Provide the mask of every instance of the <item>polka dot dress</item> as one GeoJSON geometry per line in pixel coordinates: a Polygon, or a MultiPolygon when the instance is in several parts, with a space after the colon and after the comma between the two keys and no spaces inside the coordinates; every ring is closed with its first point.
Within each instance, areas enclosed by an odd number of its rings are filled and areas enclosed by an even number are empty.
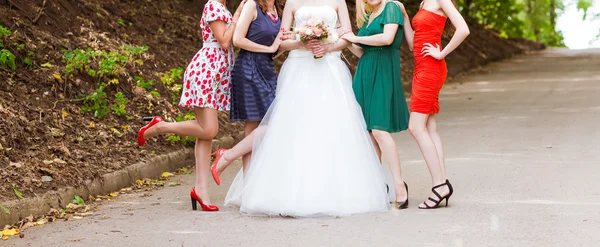
{"type": "MultiPolygon", "coordinates": [[[[183,79],[183,88],[179,106],[189,108],[199,107],[202,108],[211,108],[220,111],[228,111],[230,106],[231,71],[233,67],[233,61],[230,61],[229,50],[223,48],[203,47],[194,57],[185,72],[183,79]]],[[[221,2],[211,0],[206,3],[203,12],[202,20],[200,24],[204,43],[213,43],[217,41],[209,25],[210,22],[221,20],[229,26],[233,16],[221,2]]]]}

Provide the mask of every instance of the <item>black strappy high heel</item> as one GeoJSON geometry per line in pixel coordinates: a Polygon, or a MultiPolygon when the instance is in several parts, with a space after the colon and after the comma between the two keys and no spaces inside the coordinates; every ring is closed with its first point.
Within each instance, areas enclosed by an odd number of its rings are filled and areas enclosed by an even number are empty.
{"type": "Polygon", "coordinates": [[[426,207],[419,207],[419,209],[433,209],[438,208],[443,201],[446,200],[445,208],[446,206],[447,208],[449,199],[453,193],[453,188],[448,179],[447,181],[446,179],[445,183],[440,184],[432,188],[432,192],[436,195],[437,199],[430,197],[423,203],[426,207]],[[448,194],[444,196],[441,196],[436,190],[437,188],[444,187],[442,186],[447,186],[449,190],[448,194]],[[434,203],[436,204],[432,206],[431,206],[425,202],[430,201],[434,203]]]}
{"type": "Polygon", "coordinates": [[[395,208],[398,209],[404,209],[408,208],[409,203],[408,194],[408,187],[406,183],[407,182],[404,182],[405,188],[406,189],[407,199],[404,201],[399,202],[395,202],[395,208]]]}

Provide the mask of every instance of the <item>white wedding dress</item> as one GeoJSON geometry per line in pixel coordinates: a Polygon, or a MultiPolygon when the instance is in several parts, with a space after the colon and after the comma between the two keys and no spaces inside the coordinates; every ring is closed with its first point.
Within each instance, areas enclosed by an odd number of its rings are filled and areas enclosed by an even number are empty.
{"type": "MultiPolygon", "coordinates": [[[[383,169],[379,163],[364,122],[360,107],[356,101],[352,89],[352,77],[347,67],[340,58],[340,52],[330,53],[319,59],[315,59],[309,50],[294,50],[289,53],[278,78],[277,95],[261,125],[257,130],[251,162],[245,175],[240,171],[227,194],[226,203],[238,205],[242,214],[257,215],[278,215],[302,217],[329,216],[339,216],[388,210],[389,201],[383,169]]],[[[337,35],[335,28],[338,22],[337,12],[333,8],[326,6],[302,7],[296,11],[294,19],[295,25],[312,17],[323,18],[332,30],[331,35],[337,35]]]]}

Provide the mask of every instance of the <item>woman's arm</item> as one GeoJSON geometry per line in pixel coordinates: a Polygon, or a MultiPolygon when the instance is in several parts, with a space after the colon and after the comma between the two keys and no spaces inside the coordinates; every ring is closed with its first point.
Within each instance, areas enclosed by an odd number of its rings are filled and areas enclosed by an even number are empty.
{"type": "MultiPolygon", "coordinates": [[[[288,0],[285,5],[281,24],[281,28],[286,31],[292,30],[291,29],[293,19],[293,15],[294,5],[296,1],[292,0],[288,0]]],[[[304,47],[301,41],[293,39],[289,39],[282,41],[279,47],[279,52],[278,57],[283,52],[302,48],[304,47]]]]}
{"type": "Polygon", "coordinates": [[[216,20],[209,23],[209,25],[217,41],[223,48],[228,49],[231,45],[233,36],[235,29],[235,27],[240,15],[240,13],[246,1],[247,0],[243,0],[238,7],[232,19],[233,19],[231,24],[227,29],[226,24],[223,20],[216,20]]]}
{"type": "MultiPolygon", "coordinates": [[[[349,42],[341,37],[333,44],[321,45],[312,48],[314,56],[320,57],[324,56],[328,52],[340,51],[349,46],[349,42]]],[[[341,29],[352,30],[351,22],[350,21],[349,12],[345,0],[337,0],[338,4],[338,9],[337,9],[339,21],[340,23],[341,29]]]]}
{"type": "Polygon", "coordinates": [[[386,3],[386,7],[385,5],[383,11],[379,18],[383,18],[383,23],[384,25],[382,33],[369,36],[360,36],[358,37],[352,33],[349,33],[344,36],[344,38],[353,43],[358,43],[367,45],[372,46],[387,46],[393,43],[397,33],[399,26],[403,24],[403,22],[400,7],[397,1],[393,3],[386,3]]]}
{"type": "Polygon", "coordinates": [[[386,46],[392,44],[394,40],[397,31],[399,27],[399,24],[385,24],[383,33],[369,36],[357,36],[350,32],[343,36],[343,38],[353,43],[358,43],[367,45],[372,46],[386,46]]]}
{"type": "Polygon", "coordinates": [[[440,51],[440,47],[438,45],[434,46],[432,44],[426,43],[424,48],[422,49],[422,53],[425,56],[431,56],[439,60],[444,58],[458,47],[466,38],[470,33],[468,26],[466,22],[454,5],[451,0],[437,0],[444,12],[449,18],[456,29],[455,33],[450,41],[443,50],[440,51]]]}
{"type": "Polygon", "coordinates": [[[248,51],[260,53],[273,53],[277,51],[278,47],[281,42],[280,36],[277,37],[271,46],[267,46],[255,43],[246,38],[250,25],[257,15],[257,9],[254,0],[247,0],[247,4],[243,8],[235,31],[233,35],[233,42],[235,46],[248,51]]]}
{"type": "Polygon", "coordinates": [[[404,26],[404,37],[406,38],[408,46],[410,51],[413,51],[414,43],[414,31],[411,25],[410,18],[406,11],[405,7],[402,3],[398,3],[398,4],[402,10],[402,11],[404,18],[404,23],[403,28],[404,26]]]}
{"type": "Polygon", "coordinates": [[[353,54],[359,58],[363,55],[364,51],[363,51],[362,47],[359,46],[355,44],[352,44],[347,47],[353,54]]]}

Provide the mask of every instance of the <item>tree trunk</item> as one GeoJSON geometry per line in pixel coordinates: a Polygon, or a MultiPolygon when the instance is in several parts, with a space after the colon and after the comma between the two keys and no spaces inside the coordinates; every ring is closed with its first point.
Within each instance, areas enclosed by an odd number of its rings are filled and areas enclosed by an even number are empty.
{"type": "Polygon", "coordinates": [[[470,9],[472,5],[473,1],[471,0],[465,0],[464,3],[464,7],[463,12],[465,16],[470,16],[470,9]]]}
{"type": "Polygon", "coordinates": [[[550,0],[550,23],[553,30],[556,28],[556,0],[550,0]]]}
{"type": "Polygon", "coordinates": [[[535,15],[535,0],[527,0],[527,11],[530,18],[532,31],[533,31],[536,41],[539,41],[539,31],[537,28],[537,18],[535,15]]]}

